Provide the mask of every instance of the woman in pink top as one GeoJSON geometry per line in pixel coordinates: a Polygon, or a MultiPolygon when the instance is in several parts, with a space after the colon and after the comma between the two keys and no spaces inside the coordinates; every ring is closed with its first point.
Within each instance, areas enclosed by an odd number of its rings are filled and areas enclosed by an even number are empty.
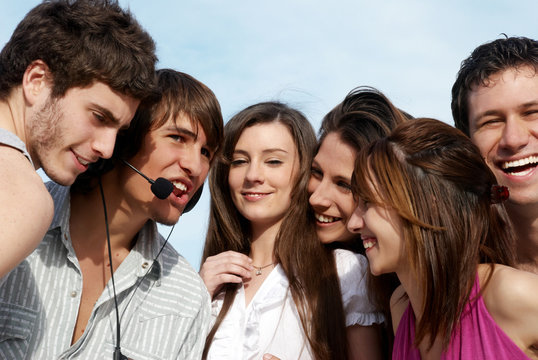
{"type": "Polygon", "coordinates": [[[353,189],[360,202],[347,225],[350,230],[361,234],[372,275],[396,273],[402,285],[394,293],[391,300],[392,321],[396,335],[392,359],[538,359],[538,276],[509,267],[514,261],[514,236],[501,201],[508,197],[508,189],[497,185],[495,178],[483,160],[478,150],[463,133],[444,123],[431,119],[417,119],[398,126],[389,137],[377,141],[359,153],[355,166],[353,189]]]}

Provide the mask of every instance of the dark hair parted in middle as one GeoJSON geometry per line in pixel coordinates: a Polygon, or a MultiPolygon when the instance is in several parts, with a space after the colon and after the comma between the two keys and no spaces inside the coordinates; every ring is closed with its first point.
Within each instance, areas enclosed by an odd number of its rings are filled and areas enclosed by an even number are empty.
{"type": "MultiPolygon", "coordinates": [[[[314,227],[309,213],[307,185],[309,180],[313,151],[316,145],[316,137],[311,125],[302,113],[278,102],[265,102],[250,106],[237,114],[226,123],[223,149],[221,155],[210,172],[209,183],[212,194],[209,225],[203,256],[202,263],[209,257],[230,250],[248,255],[250,251],[250,228],[249,221],[243,217],[235,207],[232,200],[228,180],[233,152],[241,134],[245,129],[258,124],[279,123],[284,125],[288,128],[296,146],[299,157],[299,167],[291,194],[291,204],[285,215],[275,240],[274,250],[274,258],[282,267],[289,281],[290,291],[297,308],[302,326],[316,359],[345,359],[347,350],[344,318],[338,279],[332,253],[324,248],[317,239],[314,227]]],[[[205,355],[217,330],[234,300],[237,284],[227,284],[220,290],[226,292],[222,309],[207,339],[205,355]]]]}
{"type": "Polygon", "coordinates": [[[352,184],[354,193],[363,200],[394,209],[402,220],[405,253],[423,290],[424,308],[423,316],[417,324],[415,344],[419,344],[427,334],[433,341],[438,335],[442,336],[444,347],[449,343],[451,334],[460,317],[463,306],[467,302],[479,262],[513,265],[515,239],[503,205],[491,203],[491,186],[497,183],[494,175],[483,160],[478,149],[465,134],[449,125],[433,119],[416,119],[400,125],[387,137],[376,141],[358,154],[352,184]]]}

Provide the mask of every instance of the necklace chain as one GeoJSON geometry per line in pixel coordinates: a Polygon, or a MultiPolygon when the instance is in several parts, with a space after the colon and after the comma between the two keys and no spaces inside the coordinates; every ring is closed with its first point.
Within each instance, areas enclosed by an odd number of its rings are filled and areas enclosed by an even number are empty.
{"type": "Polygon", "coordinates": [[[257,276],[262,275],[262,269],[264,269],[272,265],[274,265],[274,263],[272,263],[262,266],[258,266],[252,265],[256,270],[255,269],[255,273],[257,276]]]}

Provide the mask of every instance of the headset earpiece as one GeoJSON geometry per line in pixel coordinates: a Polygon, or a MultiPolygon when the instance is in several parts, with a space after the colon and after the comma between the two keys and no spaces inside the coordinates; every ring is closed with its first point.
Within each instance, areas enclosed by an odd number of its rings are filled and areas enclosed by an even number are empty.
{"type": "Polygon", "coordinates": [[[199,200],[202,194],[203,190],[203,183],[198,190],[194,193],[192,197],[186,205],[183,211],[183,213],[186,213],[192,210],[199,200]]]}

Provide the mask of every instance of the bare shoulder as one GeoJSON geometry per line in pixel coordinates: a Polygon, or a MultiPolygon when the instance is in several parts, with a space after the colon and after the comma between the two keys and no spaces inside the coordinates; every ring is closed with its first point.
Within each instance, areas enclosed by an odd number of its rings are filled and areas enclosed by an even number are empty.
{"type": "Polygon", "coordinates": [[[495,265],[488,283],[486,285],[489,265],[480,265],[479,271],[484,302],[488,311],[500,328],[517,344],[523,349],[530,348],[538,343],[538,331],[536,331],[536,324],[538,324],[538,306],[536,300],[536,295],[538,292],[538,275],[502,265],[495,265]]]}
{"type": "Polygon", "coordinates": [[[497,264],[493,269],[489,283],[487,281],[489,270],[489,265],[480,265],[479,269],[481,286],[483,289],[483,295],[486,305],[490,309],[489,305],[491,302],[491,309],[506,312],[506,316],[512,313],[521,314],[521,309],[514,305],[523,305],[527,304],[537,308],[536,303],[536,294],[538,291],[538,275],[502,265],[497,264]]]}
{"type": "Polygon", "coordinates": [[[4,273],[15,266],[37,246],[46,232],[52,220],[54,208],[52,199],[41,178],[36,172],[26,157],[18,150],[5,146],[0,146],[0,201],[1,205],[0,210],[0,245],[3,250],[0,259],[0,275],[4,273]]]}
{"type": "Polygon", "coordinates": [[[404,313],[408,306],[409,302],[406,292],[402,285],[399,285],[395,290],[391,296],[390,303],[392,321],[393,329],[394,333],[396,333],[399,323],[404,313]]]}
{"type": "MultiPolygon", "coordinates": [[[[0,145],[0,189],[2,189],[0,195],[4,201],[3,204],[7,204],[16,207],[24,207],[29,210],[36,209],[42,209],[47,212],[52,216],[53,206],[52,200],[42,180],[26,157],[19,151],[8,146],[0,145]]],[[[10,206],[2,206],[4,208],[10,206]]],[[[32,214],[28,211],[27,214],[32,214]]],[[[41,216],[44,213],[40,212],[41,216]]]]}

